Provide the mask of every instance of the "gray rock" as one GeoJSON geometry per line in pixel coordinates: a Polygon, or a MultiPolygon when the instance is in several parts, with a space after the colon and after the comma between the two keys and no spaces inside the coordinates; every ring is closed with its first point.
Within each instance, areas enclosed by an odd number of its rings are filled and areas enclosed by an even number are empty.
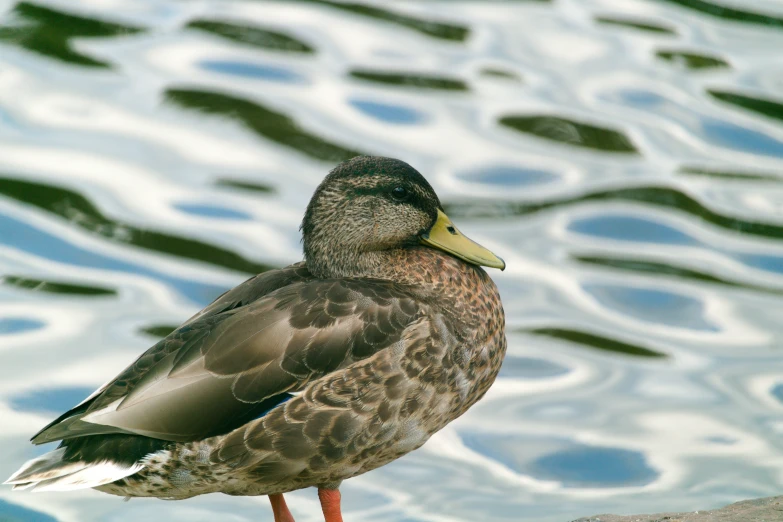
{"type": "Polygon", "coordinates": [[[628,516],[608,515],[597,515],[590,517],[580,518],[572,522],[783,522],[783,496],[772,497],[738,502],[719,509],[703,511],[672,513],[663,513],[648,515],[632,515],[628,516]]]}

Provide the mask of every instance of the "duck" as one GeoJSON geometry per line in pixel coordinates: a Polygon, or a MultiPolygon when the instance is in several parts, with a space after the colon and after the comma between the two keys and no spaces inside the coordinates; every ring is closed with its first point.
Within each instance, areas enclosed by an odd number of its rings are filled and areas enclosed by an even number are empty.
{"type": "Polygon", "coordinates": [[[428,439],[482,398],[497,376],[506,350],[505,319],[498,289],[482,266],[504,270],[504,260],[462,234],[447,216],[433,188],[418,171],[405,162],[392,158],[360,156],[337,165],[319,184],[307,206],[301,226],[304,260],[283,268],[263,272],[219,296],[79,404],[50,423],[31,438],[33,445],[60,442],[56,449],[26,463],[6,481],[14,490],[65,491],[88,488],[123,497],[152,497],[175,500],[216,492],[237,496],[269,496],[275,522],[294,522],[283,494],[315,486],[326,522],[342,522],[340,484],[345,480],[383,466],[421,447],[428,439]]]}

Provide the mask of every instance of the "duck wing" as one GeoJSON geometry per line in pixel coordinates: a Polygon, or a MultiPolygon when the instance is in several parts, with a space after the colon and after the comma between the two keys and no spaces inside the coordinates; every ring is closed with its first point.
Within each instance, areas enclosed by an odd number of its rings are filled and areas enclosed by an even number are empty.
{"type": "Polygon", "coordinates": [[[298,280],[253,300],[250,291],[230,291],[151,348],[96,395],[36,435],[32,441],[37,444],[83,436],[113,433],[135,434],[171,441],[192,441],[231,431],[272,408],[310,381],[370,356],[400,340],[404,330],[420,313],[420,305],[405,286],[388,281],[356,278],[327,280],[298,280]]]}

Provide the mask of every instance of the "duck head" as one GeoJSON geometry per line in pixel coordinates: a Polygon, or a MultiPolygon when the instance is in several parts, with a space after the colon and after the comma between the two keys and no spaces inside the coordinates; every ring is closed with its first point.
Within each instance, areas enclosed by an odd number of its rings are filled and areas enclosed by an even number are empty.
{"type": "Polygon", "coordinates": [[[506,264],[493,253],[464,236],[444,213],[437,195],[423,176],[407,163],[392,158],[360,156],[340,164],[330,172],[316,190],[307,208],[301,227],[305,257],[309,270],[320,277],[369,276],[376,272],[375,268],[383,261],[383,253],[393,250],[426,246],[442,250],[472,264],[504,269],[506,264]]]}

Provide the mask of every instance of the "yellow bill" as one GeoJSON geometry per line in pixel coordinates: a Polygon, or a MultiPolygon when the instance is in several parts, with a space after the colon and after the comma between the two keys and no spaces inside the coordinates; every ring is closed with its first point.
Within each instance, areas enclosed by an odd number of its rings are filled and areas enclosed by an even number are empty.
{"type": "Polygon", "coordinates": [[[469,263],[504,270],[506,265],[504,261],[487,249],[481,246],[465,236],[456,228],[446,214],[438,209],[438,217],[432,228],[421,236],[422,243],[445,251],[469,263]]]}

